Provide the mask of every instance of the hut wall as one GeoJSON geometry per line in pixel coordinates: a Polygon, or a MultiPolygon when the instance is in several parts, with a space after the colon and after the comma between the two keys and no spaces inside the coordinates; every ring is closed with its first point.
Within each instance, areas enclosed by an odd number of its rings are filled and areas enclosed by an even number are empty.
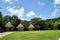
{"type": "Polygon", "coordinates": [[[22,27],[17,29],[19,31],[23,31],[25,29],[22,27]]]}
{"type": "Polygon", "coordinates": [[[6,27],[6,29],[5,27],[6,31],[13,31],[13,28],[11,27],[6,27]]]}
{"type": "Polygon", "coordinates": [[[34,29],[32,28],[28,28],[29,31],[32,31],[34,29]]]}

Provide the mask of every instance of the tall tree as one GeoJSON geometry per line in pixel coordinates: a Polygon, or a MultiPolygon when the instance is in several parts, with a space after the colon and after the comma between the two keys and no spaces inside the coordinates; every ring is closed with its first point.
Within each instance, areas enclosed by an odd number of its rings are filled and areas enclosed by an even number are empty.
{"type": "Polygon", "coordinates": [[[60,20],[58,20],[54,23],[53,28],[56,29],[60,29],[60,25],[59,27],[60,23],[60,20]]]}
{"type": "Polygon", "coordinates": [[[48,29],[48,25],[46,21],[44,20],[43,20],[39,22],[40,26],[40,29],[43,30],[47,30],[48,29]]]}
{"type": "Polygon", "coordinates": [[[22,20],[21,19],[21,23],[23,24],[25,30],[27,30],[28,27],[30,23],[28,22],[30,21],[22,20]]]}
{"type": "Polygon", "coordinates": [[[37,30],[41,28],[40,27],[39,23],[41,20],[41,18],[33,18],[32,20],[31,18],[30,24],[31,22],[34,26],[36,30],[37,28],[37,30]]]}
{"type": "Polygon", "coordinates": [[[11,22],[14,26],[14,30],[18,30],[16,28],[17,26],[21,21],[17,16],[13,15],[12,18],[11,22]]]}
{"type": "Polygon", "coordinates": [[[2,13],[0,11],[0,33],[2,30],[2,13]]]}
{"type": "Polygon", "coordinates": [[[2,13],[0,11],[0,26],[1,28],[2,20],[2,13]]]}

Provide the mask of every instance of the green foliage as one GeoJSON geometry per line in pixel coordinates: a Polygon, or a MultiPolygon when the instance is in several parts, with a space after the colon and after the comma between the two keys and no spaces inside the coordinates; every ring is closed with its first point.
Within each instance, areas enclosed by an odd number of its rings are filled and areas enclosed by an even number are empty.
{"type": "Polygon", "coordinates": [[[12,17],[11,23],[15,26],[17,26],[21,21],[22,20],[18,19],[18,17],[14,15],[12,17]]]}
{"type": "Polygon", "coordinates": [[[21,22],[25,29],[26,31],[29,25],[30,25],[29,21],[23,20],[21,22]]]}
{"type": "Polygon", "coordinates": [[[2,13],[0,11],[0,22],[2,22],[2,13]]]}
{"type": "Polygon", "coordinates": [[[42,20],[40,19],[42,18],[32,18],[34,19],[30,19],[32,20],[30,21],[33,25],[42,20]]]}
{"type": "Polygon", "coordinates": [[[12,18],[13,19],[9,21],[14,25],[14,30],[18,30],[16,29],[17,25],[19,25],[21,21],[17,16],[13,15],[12,18]]]}
{"type": "Polygon", "coordinates": [[[3,30],[2,23],[2,13],[0,11],[0,32],[4,31],[3,30]]]}
{"type": "Polygon", "coordinates": [[[39,21],[41,22],[39,23],[41,27],[40,28],[41,30],[45,30],[48,29],[48,25],[46,21],[45,20],[41,20],[43,21],[39,21]]]}
{"type": "Polygon", "coordinates": [[[31,18],[30,24],[31,22],[34,26],[36,30],[40,29],[40,27],[39,23],[41,20],[41,18],[33,18],[32,20],[31,18]]]}
{"type": "Polygon", "coordinates": [[[34,25],[34,26],[36,30],[39,30],[40,28],[41,27],[37,24],[34,25]]]}
{"type": "Polygon", "coordinates": [[[60,24],[58,24],[57,27],[58,30],[60,30],[60,24]]]}
{"type": "MultiPolygon", "coordinates": [[[[3,20],[3,25],[2,23],[3,27],[5,27],[5,24],[9,22],[11,22],[12,25],[13,23],[14,29],[15,31],[17,26],[21,21],[20,18],[19,20],[17,16],[13,15],[14,16],[10,16],[6,15],[8,16],[4,16],[2,22],[3,20]]],[[[4,29],[5,29],[6,28],[4,28],[4,29]]]]}
{"type": "Polygon", "coordinates": [[[16,16],[17,15],[10,16],[8,15],[3,17],[1,11],[0,14],[0,28],[1,26],[0,30],[2,27],[4,31],[5,29],[5,24],[8,22],[12,22],[10,23],[14,25],[14,31],[17,30],[16,28],[18,24],[22,23],[26,31],[28,27],[30,24],[33,24],[35,28],[35,30],[47,30],[56,29],[60,29],[60,17],[56,18],[46,19],[48,20],[43,20],[40,18],[33,18],[29,21],[23,20],[19,20],[21,19],[16,16]]]}
{"type": "Polygon", "coordinates": [[[53,23],[54,23],[53,19],[47,19],[46,21],[48,28],[48,30],[52,30],[53,28],[53,23]]]}
{"type": "Polygon", "coordinates": [[[60,29],[58,27],[60,23],[60,20],[59,20],[55,22],[53,27],[55,28],[53,29],[60,29]]]}

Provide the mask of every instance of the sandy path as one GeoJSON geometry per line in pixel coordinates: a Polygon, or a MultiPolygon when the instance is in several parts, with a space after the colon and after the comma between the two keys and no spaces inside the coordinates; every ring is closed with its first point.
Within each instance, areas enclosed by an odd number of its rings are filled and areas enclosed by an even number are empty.
{"type": "Polygon", "coordinates": [[[4,33],[0,33],[0,38],[1,38],[7,35],[13,33],[11,32],[2,32],[4,33]]]}

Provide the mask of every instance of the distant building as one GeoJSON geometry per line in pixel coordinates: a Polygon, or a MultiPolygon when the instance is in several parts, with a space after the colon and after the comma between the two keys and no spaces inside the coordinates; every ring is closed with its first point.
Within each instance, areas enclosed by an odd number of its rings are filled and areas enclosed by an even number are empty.
{"type": "Polygon", "coordinates": [[[31,31],[35,28],[34,27],[31,23],[28,28],[29,31],[31,31]]]}
{"type": "Polygon", "coordinates": [[[16,27],[18,31],[23,31],[24,29],[24,27],[21,23],[16,27]]]}
{"type": "Polygon", "coordinates": [[[14,27],[9,21],[5,26],[6,31],[13,31],[13,27],[14,27]]]}

